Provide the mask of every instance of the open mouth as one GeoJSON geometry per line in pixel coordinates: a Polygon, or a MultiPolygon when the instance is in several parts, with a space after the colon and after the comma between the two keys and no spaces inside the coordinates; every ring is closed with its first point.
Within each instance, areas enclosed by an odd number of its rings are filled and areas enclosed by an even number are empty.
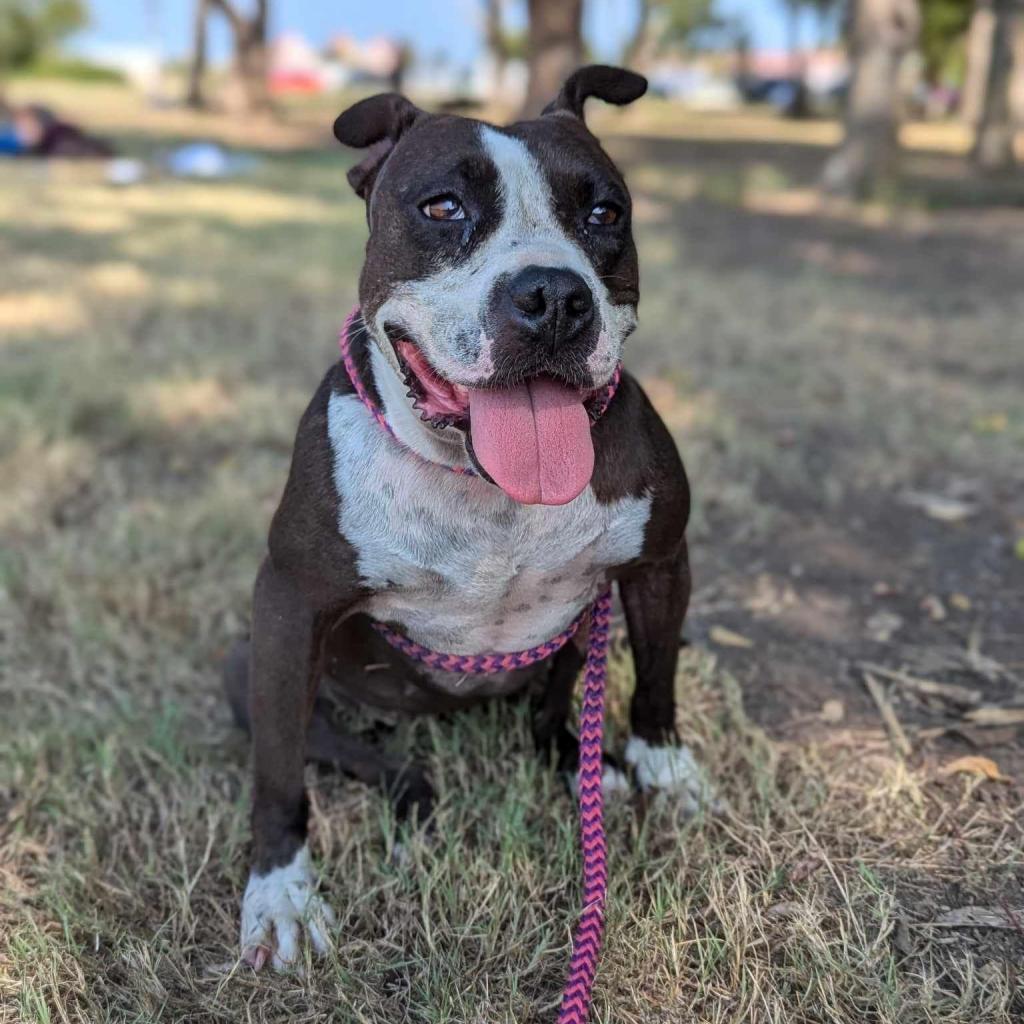
{"type": "Polygon", "coordinates": [[[480,472],[516,501],[525,504],[562,505],[574,500],[591,481],[594,465],[590,409],[598,392],[572,387],[549,376],[538,376],[507,387],[471,388],[443,379],[431,365],[422,350],[413,341],[403,339],[393,342],[411,400],[425,422],[438,429],[456,426],[467,434],[467,450],[480,472]]]}

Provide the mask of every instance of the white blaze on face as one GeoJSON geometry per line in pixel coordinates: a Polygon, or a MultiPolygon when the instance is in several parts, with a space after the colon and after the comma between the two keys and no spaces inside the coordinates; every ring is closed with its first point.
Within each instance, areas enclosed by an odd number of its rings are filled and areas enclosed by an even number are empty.
{"type": "Polygon", "coordinates": [[[587,364],[599,384],[610,377],[621,351],[622,342],[635,324],[635,307],[611,303],[609,292],[581,246],[566,233],[556,216],[554,200],[542,168],[523,141],[486,126],[480,126],[482,146],[497,170],[502,209],[501,222],[469,259],[454,267],[442,268],[425,279],[400,283],[374,316],[374,333],[395,364],[384,330],[385,323],[402,324],[441,375],[469,387],[487,379],[494,370],[493,340],[487,333],[486,317],[491,296],[497,280],[532,265],[574,270],[586,281],[594,297],[599,321],[599,338],[587,364]]]}

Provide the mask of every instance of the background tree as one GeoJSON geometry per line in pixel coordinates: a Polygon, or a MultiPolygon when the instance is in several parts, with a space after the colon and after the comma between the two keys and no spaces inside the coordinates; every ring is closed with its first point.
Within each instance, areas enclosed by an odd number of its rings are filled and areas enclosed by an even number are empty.
{"type": "Polygon", "coordinates": [[[231,28],[234,46],[233,73],[242,105],[248,110],[266,110],[271,106],[267,81],[267,54],[268,0],[255,0],[252,10],[244,11],[232,0],[197,0],[193,28],[193,47],[187,100],[191,106],[203,106],[203,80],[206,68],[206,24],[210,12],[217,11],[223,15],[231,28]]]}
{"type": "Polygon", "coordinates": [[[193,18],[193,40],[189,72],[189,81],[186,100],[188,106],[199,109],[205,105],[203,86],[207,63],[207,51],[206,30],[210,7],[210,0],[196,0],[193,18]]]}
{"type": "Polygon", "coordinates": [[[651,59],[660,45],[684,45],[696,30],[717,24],[713,14],[714,0],[637,0],[637,19],[635,27],[623,50],[621,60],[624,65],[630,67],[641,67],[651,59]]]}
{"type": "Polygon", "coordinates": [[[978,8],[991,14],[988,41],[984,91],[977,117],[975,139],[971,155],[974,163],[983,170],[998,170],[1010,168],[1015,163],[1014,140],[1016,128],[1011,107],[1010,90],[1014,67],[1014,43],[1017,33],[1024,31],[1024,4],[1019,0],[979,0],[978,8]]]}
{"type": "Polygon", "coordinates": [[[522,113],[524,117],[537,116],[546,104],[555,98],[565,78],[582,63],[583,55],[582,26],[583,0],[528,0],[528,87],[522,113]]]}
{"type": "Polygon", "coordinates": [[[87,14],[83,0],[0,0],[0,73],[31,65],[54,48],[69,35],[87,24],[87,14]]]}
{"type": "Polygon", "coordinates": [[[504,83],[505,71],[510,56],[504,22],[503,0],[484,0],[484,30],[485,42],[492,61],[494,80],[493,85],[495,95],[499,95],[504,83]]]}
{"type": "Polygon", "coordinates": [[[924,78],[933,86],[941,84],[944,78],[951,75],[957,70],[954,66],[962,61],[963,46],[972,18],[972,4],[966,0],[921,0],[921,25],[920,48],[924,64],[924,78]]]}
{"type": "Polygon", "coordinates": [[[862,196],[873,190],[880,181],[892,175],[898,149],[897,132],[900,114],[899,73],[903,58],[917,42],[920,30],[920,15],[916,0],[851,0],[847,14],[846,33],[852,69],[844,122],[844,138],[836,152],[826,162],[822,177],[822,187],[831,194],[862,196]]]}

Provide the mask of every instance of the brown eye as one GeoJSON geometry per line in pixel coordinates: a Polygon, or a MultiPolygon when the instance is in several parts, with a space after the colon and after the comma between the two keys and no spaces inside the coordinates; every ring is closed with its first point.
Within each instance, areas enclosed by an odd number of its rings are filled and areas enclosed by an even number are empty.
{"type": "Polygon", "coordinates": [[[464,209],[457,199],[450,195],[442,195],[429,200],[420,207],[422,213],[428,218],[434,220],[449,221],[465,219],[466,215],[464,209]]]}
{"type": "Polygon", "coordinates": [[[614,224],[619,220],[620,214],[620,209],[609,203],[604,203],[594,206],[589,215],[587,221],[588,224],[608,226],[614,224]]]}

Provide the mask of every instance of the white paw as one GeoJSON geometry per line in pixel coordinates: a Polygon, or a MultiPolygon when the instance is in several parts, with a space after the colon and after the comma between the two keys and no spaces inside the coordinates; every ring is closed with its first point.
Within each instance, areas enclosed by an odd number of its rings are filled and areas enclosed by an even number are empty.
{"type": "Polygon", "coordinates": [[[627,743],[625,759],[634,770],[637,783],[644,792],[660,791],[671,793],[677,798],[683,815],[693,815],[703,808],[717,813],[724,809],[724,804],[716,795],[704,770],[698,763],[690,749],[684,745],[653,745],[634,735],[627,743]]]}
{"type": "Polygon", "coordinates": [[[330,948],[329,930],[336,924],[333,912],[317,893],[308,848],[305,844],[287,865],[274,869],[263,875],[251,874],[243,898],[241,921],[241,944],[243,960],[258,970],[270,956],[273,967],[278,970],[289,970],[299,962],[301,932],[304,927],[317,954],[325,954],[330,948]]]}
{"type": "MultiPolygon", "coordinates": [[[[622,771],[610,764],[605,764],[602,773],[602,789],[605,800],[613,799],[632,792],[632,787],[628,778],[622,771]]],[[[578,772],[569,776],[567,772],[568,782],[573,798],[578,798],[578,772]]]]}

